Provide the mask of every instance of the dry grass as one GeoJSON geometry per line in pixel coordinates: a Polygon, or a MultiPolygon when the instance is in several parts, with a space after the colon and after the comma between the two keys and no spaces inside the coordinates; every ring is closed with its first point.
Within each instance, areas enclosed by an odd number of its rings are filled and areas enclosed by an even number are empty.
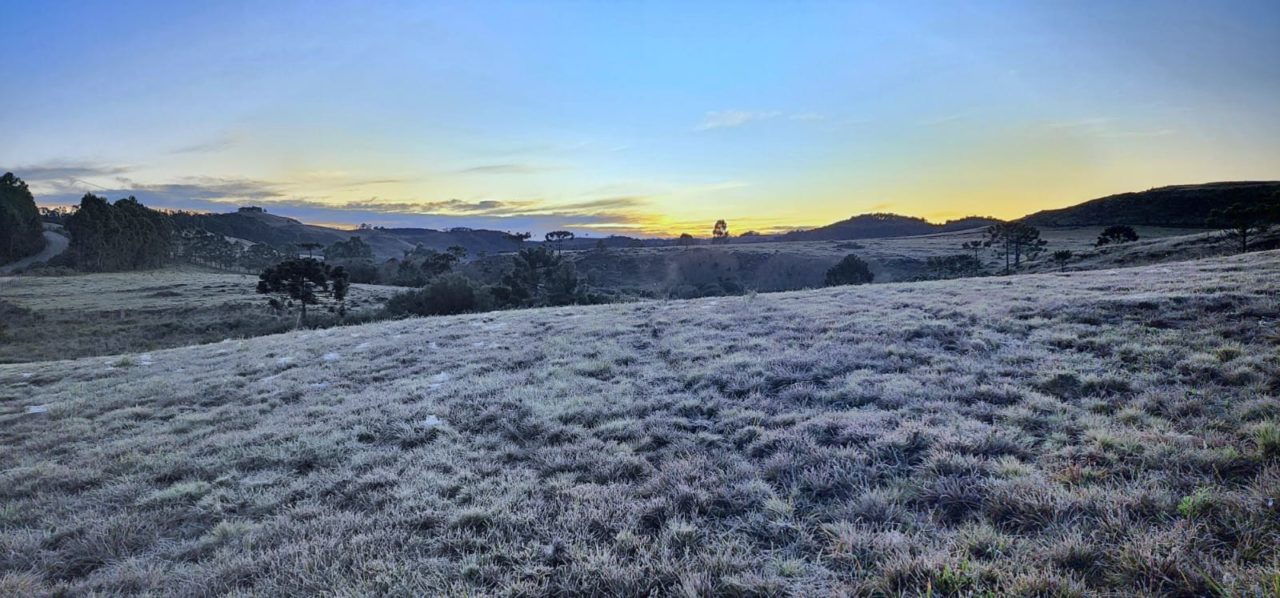
{"type": "MultiPolygon", "coordinates": [[[[295,318],[277,316],[266,305],[265,297],[255,294],[256,276],[215,272],[188,268],[137,272],[93,274],[57,277],[0,277],[0,321],[5,324],[0,344],[0,363],[15,363],[145,351],[282,332],[294,328],[295,318]]],[[[348,301],[354,320],[382,305],[389,296],[402,289],[372,285],[353,285],[348,301]]]]}
{"type": "Polygon", "coordinates": [[[292,334],[120,357],[0,367],[0,594],[83,593],[226,594],[679,595],[973,595],[1270,594],[1280,582],[1280,328],[1280,254],[1270,252],[1136,269],[856,287],[727,298],[549,309],[412,320],[292,334]]]}

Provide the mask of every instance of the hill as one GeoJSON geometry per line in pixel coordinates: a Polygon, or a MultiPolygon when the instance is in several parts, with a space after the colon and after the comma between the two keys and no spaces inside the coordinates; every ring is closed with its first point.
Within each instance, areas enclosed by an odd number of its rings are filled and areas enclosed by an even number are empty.
{"type": "Polygon", "coordinates": [[[1066,208],[1037,212],[1020,219],[1035,226],[1083,226],[1134,225],[1203,228],[1211,212],[1237,203],[1280,202],[1280,181],[1259,182],[1226,182],[1162,187],[1140,192],[1124,193],[1096,199],[1066,208]]]}
{"type": "Polygon", "coordinates": [[[988,226],[998,220],[981,217],[969,217],[940,224],[933,224],[921,218],[882,213],[857,215],[846,220],[813,229],[789,232],[776,237],[784,241],[847,240],[911,236],[957,231],[988,226]]]}
{"type": "Polygon", "coordinates": [[[413,320],[289,334],[157,352],[145,357],[0,365],[0,594],[94,593],[211,594],[802,595],[1049,595],[1261,595],[1272,590],[1280,547],[1280,365],[1275,356],[1280,254],[1268,252],[1143,268],[857,287],[727,298],[547,309],[413,320]]]}
{"type": "Polygon", "coordinates": [[[399,258],[418,244],[441,251],[451,246],[462,246],[472,253],[485,252],[512,251],[520,246],[503,232],[487,230],[455,229],[444,231],[428,229],[406,228],[345,230],[307,224],[291,218],[275,215],[255,208],[243,208],[233,213],[177,214],[173,217],[180,226],[200,228],[229,237],[280,247],[290,244],[312,242],[327,245],[357,236],[370,245],[378,259],[399,258]]]}

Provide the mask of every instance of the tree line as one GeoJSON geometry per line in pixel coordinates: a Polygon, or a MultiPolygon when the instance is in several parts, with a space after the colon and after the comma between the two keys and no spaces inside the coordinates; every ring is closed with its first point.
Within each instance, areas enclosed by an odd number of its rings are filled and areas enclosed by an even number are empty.
{"type": "Polygon", "coordinates": [[[0,177],[0,264],[12,261],[36,254],[44,248],[45,242],[40,214],[35,203],[34,198],[26,183],[12,173],[6,173],[0,177]]]}

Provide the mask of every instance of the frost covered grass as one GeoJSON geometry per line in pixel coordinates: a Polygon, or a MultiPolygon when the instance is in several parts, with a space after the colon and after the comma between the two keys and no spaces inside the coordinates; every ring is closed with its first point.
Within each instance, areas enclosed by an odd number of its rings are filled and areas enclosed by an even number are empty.
{"type": "Polygon", "coordinates": [[[0,367],[0,596],[50,593],[576,595],[975,595],[1271,595],[1280,579],[1280,256],[1271,252],[1143,268],[839,288],[816,291],[439,317],[312,331],[118,357],[0,367]]]}
{"type": "MultiPolygon", "coordinates": [[[[0,278],[0,324],[4,324],[0,341],[0,363],[30,362],[160,349],[282,332],[294,328],[295,318],[275,316],[266,306],[266,299],[255,292],[257,276],[213,272],[190,268],[175,268],[153,271],[92,274],[57,277],[22,276],[0,278]]],[[[353,285],[349,300],[353,320],[381,306],[389,296],[402,289],[372,285],[353,285]]]]}

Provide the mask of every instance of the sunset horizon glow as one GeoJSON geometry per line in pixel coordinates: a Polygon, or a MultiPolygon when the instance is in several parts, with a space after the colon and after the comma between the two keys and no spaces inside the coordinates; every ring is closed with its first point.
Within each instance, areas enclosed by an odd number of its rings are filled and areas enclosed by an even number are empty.
{"type": "Polygon", "coordinates": [[[530,231],[565,229],[592,235],[707,236],[715,219],[727,219],[734,234],[816,227],[864,213],[890,212],[939,222],[971,215],[1011,218],[1118,193],[1205,182],[1280,179],[1280,9],[1276,2],[1084,2],[778,3],[374,2],[172,3],[142,1],[5,3],[11,24],[0,49],[13,62],[0,103],[0,167],[27,180],[41,205],[72,205],[87,191],[113,199],[131,195],[156,208],[225,212],[250,204],[309,223],[530,231]]]}

